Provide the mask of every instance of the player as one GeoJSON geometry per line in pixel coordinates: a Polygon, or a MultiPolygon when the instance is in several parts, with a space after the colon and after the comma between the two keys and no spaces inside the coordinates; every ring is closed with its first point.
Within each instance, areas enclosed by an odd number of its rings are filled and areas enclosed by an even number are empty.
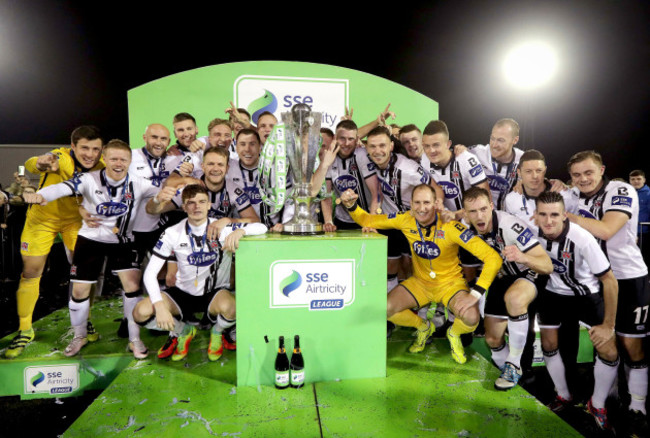
{"type": "Polygon", "coordinates": [[[77,354],[87,343],[87,323],[90,306],[89,297],[92,284],[96,283],[102,267],[104,256],[115,259],[114,266],[124,291],[124,316],[128,319],[129,347],[136,359],[145,359],[149,351],[139,337],[139,326],[133,322],[132,311],[136,304],[142,297],[140,286],[140,272],[132,234],[134,216],[138,210],[139,204],[156,195],[158,189],[149,180],[129,174],[128,170],[131,160],[131,150],[128,144],[120,140],[112,140],[104,147],[104,158],[107,169],[83,174],[61,183],[41,189],[35,195],[26,195],[25,202],[43,205],[62,197],[77,194],[83,195],[83,207],[89,212],[93,212],[98,220],[98,227],[91,227],[84,222],[76,244],[71,269],[72,294],[69,303],[71,323],[74,331],[74,337],[63,353],[69,357],[77,354]]]}
{"type": "Polygon", "coordinates": [[[567,211],[572,212],[575,210],[575,203],[570,191],[561,184],[557,184],[556,181],[550,181],[545,178],[547,168],[544,155],[535,149],[531,149],[524,152],[520,158],[517,173],[521,181],[521,193],[514,190],[507,194],[504,205],[504,210],[513,215],[518,217],[526,222],[532,221],[536,206],[536,199],[543,191],[558,191],[563,196],[567,211]]]}
{"type": "MultiPolygon", "coordinates": [[[[529,324],[528,307],[545,285],[547,277],[554,269],[549,257],[536,239],[526,223],[503,211],[495,210],[490,198],[489,190],[479,187],[473,187],[464,193],[463,200],[466,216],[471,225],[472,231],[476,233],[501,255],[504,261],[499,277],[494,280],[486,297],[485,314],[485,339],[492,352],[492,359],[502,372],[494,385],[497,390],[508,390],[516,386],[522,374],[521,367],[521,358],[526,342],[529,324]],[[509,343],[505,343],[505,333],[507,327],[509,335],[509,343]]],[[[465,251],[461,251],[461,259],[464,267],[481,266],[473,257],[469,257],[465,251]]]]}
{"type": "Polygon", "coordinates": [[[395,213],[388,215],[370,215],[356,204],[358,195],[351,190],[344,192],[341,199],[355,221],[363,226],[384,229],[395,229],[401,231],[408,240],[413,259],[413,275],[389,291],[387,314],[389,320],[398,325],[413,327],[418,330],[416,339],[408,350],[414,353],[421,352],[436,327],[431,322],[421,318],[410,310],[427,305],[430,301],[441,302],[456,315],[455,321],[447,331],[453,359],[460,364],[466,363],[466,358],[460,337],[463,333],[471,333],[479,323],[478,301],[494,279],[502,264],[501,256],[461,223],[452,221],[443,224],[435,208],[436,195],[432,187],[421,183],[412,190],[412,210],[406,213],[395,213]],[[485,266],[474,287],[470,290],[462,276],[458,258],[458,247],[465,248],[484,262],[485,266]]]}
{"type": "Polygon", "coordinates": [[[463,193],[472,187],[481,187],[489,191],[490,187],[485,173],[476,156],[466,151],[455,156],[451,148],[452,143],[449,137],[449,133],[446,123],[440,120],[436,120],[429,123],[425,128],[422,140],[424,152],[421,163],[424,169],[429,171],[432,178],[442,187],[444,194],[444,207],[455,213],[455,220],[461,220],[463,216],[463,193]]]}
{"type": "MultiPolygon", "coordinates": [[[[340,148],[335,160],[327,171],[326,182],[328,192],[334,191],[338,198],[346,189],[351,189],[359,195],[359,203],[362,208],[368,211],[376,212],[380,204],[375,166],[369,159],[364,149],[356,147],[359,141],[357,125],[351,120],[343,120],[336,126],[336,143],[340,148]]],[[[334,215],[332,219],[332,201],[330,197],[321,202],[325,224],[325,231],[334,231],[338,229],[358,229],[358,225],[354,222],[343,205],[339,204],[334,207],[334,215]]]]}
{"type": "Polygon", "coordinates": [[[189,185],[184,188],[182,196],[183,209],[187,214],[188,218],[167,229],[161,236],[153,251],[153,255],[144,275],[144,280],[149,296],[138,304],[134,311],[134,318],[139,324],[154,329],[173,331],[180,333],[178,344],[171,358],[175,362],[187,357],[190,343],[196,333],[196,327],[185,323],[187,317],[196,312],[206,312],[213,325],[208,348],[208,358],[212,361],[218,360],[223,353],[222,332],[235,324],[235,299],[229,290],[230,284],[230,268],[232,257],[230,252],[234,252],[241,237],[246,234],[264,234],[268,228],[261,224],[236,224],[219,229],[219,241],[208,240],[208,225],[216,221],[208,217],[210,203],[208,191],[199,185],[189,185]],[[173,257],[178,263],[176,286],[161,293],[157,280],[157,276],[165,261],[173,257]]]}
{"type": "MultiPolygon", "coordinates": [[[[21,239],[21,252],[23,263],[23,270],[16,296],[19,321],[19,332],[5,351],[5,357],[10,358],[18,357],[35,336],[32,326],[32,315],[38,299],[40,279],[52,245],[57,234],[61,233],[66,250],[71,254],[75,246],[78,232],[82,224],[78,209],[78,199],[74,196],[70,196],[44,206],[34,205],[29,208],[21,239]]],[[[62,147],[40,156],[31,158],[25,163],[26,171],[40,175],[39,188],[48,187],[92,170],[97,170],[104,167],[101,157],[103,142],[99,129],[93,126],[81,126],[72,131],[70,147],[62,147]]],[[[98,340],[98,334],[89,322],[89,340],[94,341],[98,340]]]]}
{"type": "Polygon", "coordinates": [[[616,377],[619,361],[614,331],[619,287],[609,262],[593,236],[581,227],[568,221],[562,196],[555,192],[544,192],[536,200],[535,220],[539,227],[538,239],[551,258],[554,268],[544,292],[540,295],[539,312],[542,348],[546,367],[553,381],[557,394],[556,400],[550,406],[555,412],[563,409],[572,399],[567,384],[564,365],[558,349],[558,330],[563,323],[577,319],[589,328],[589,335],[597,353],[594,368],[594,391],[587,405],[588,412],[593,415],[598,426],[603,429],[610,429],[605,403],[610,389],[616,377]]]}
{"type": "Polygon", "coordinates": [[[648,367],[643,341],[648,331],[648,310],[650,306],[650,287],[648,283],[648,271],[636,242],[639,207],[637,191],[626,182],[610,181],[604,176],[605,167],[601,155],[594,151],[583,151],[572,156],[567,166],[573,183],[573,195],[578,204],[579,215],[567,214],[569,219],[587,230],[597,238],[610,263],[619,285],[619,297],[616,330],[621,348],[624,352],[625,369],[628,376],[628,391],[631,397],[629,412],[630,422],[637,431],[648,431],[645,405],[648,386],[648,367]]]}
{"type": "Polygon", "coordinates": [[[489,145],[477,145],[470,148],[470,152],[477,156],[488,178],[493,201],[497,209],[503,209],[503,203],[506,196],[517,183],[517,170],[520,158],[523,153],[521,149],[514,147],[519,142],[519,124],[511,118],[505,118],[497,121],[492,128],[489,145]]]}
{"type": "MultiPolygon", "coordinates": [[[[412,189],[421,183],[430,184],[435,187],[438,206],[441,207],[443,195],[441,189],[430,177],[419,164],[409,159],[403,154],[394,152],[394,143],[387,128],[380,126],[375,128],[368,133],[366,150],[369,158],[376,167],[382,197],[381,210],[384,214],[403,213],[410,209],[412,189]]],[[[388,236],[388,246],[387,289],[389,293],[398,283],[397,277],[399,262],[401,255],[410,256],[411,252],[407,239],[399,232],[388,229],[381,233],[388,236]]]]}

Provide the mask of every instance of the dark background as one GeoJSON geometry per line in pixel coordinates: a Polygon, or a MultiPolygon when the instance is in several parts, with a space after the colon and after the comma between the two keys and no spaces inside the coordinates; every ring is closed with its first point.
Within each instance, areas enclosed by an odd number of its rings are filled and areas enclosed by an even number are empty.
{"type": "MultiPolygon", "coordinates": [[[[440,117],[449,124],[453,142],[466,144],[487,143],[492,123],[502,117],[515,117],[522,127],[522,148],[538,148],[546,154],[552,176],[567,179],[564,165],[571,154],[584,149],[596,149],[604,155],[610,176],[626,176],[631,169],[645,166],[643,143],[649,136],[650,2],[628,1],[514,2],[452,1],[393,3],[389,5],[336,2],[270,3],[220,2],[207,6],[182,1],[165,7],[160,3],[105,1],[5,1],[0,1],[0,143],[68,143],[70,130],[80,124],[92,123],[101,127],[108,138],[128,138],[126,90],[158,78],[194,68],[237,61],[268,60],[303,61],[337,65],[378,75],[409,87],[440,102],[440,117]],[[522,93],[506,83],[500,68],[506,51],[516,43],[539,38],[556,47],[561,65],[552,83],[532,93],[522,93]]],[[[388,100],[377,94],[377,109],[388,100]]]]}

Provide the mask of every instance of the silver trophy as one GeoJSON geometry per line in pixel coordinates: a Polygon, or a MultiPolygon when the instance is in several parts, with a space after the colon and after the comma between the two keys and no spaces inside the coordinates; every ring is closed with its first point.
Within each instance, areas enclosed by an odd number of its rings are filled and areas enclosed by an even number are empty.
{"type": "Polygon", "coordinates": [[[309,106],[305,104],[297,104],[292,107],[290,112],[285,112],[281,114],[282,119],[285,126],[286,146],[286,154],[289,161],[293,187],[290,197],[294,200],[295,210],[293,218],[284,225],[283,234],[296,235],[311,235],[323,233],[322,225],[313,219],[312,212],[313,197],[311,195],[312,188],[311,179],[315,169],[315,165],[320,146],[320,132],[322,113],[312,112],[309,106]]]}

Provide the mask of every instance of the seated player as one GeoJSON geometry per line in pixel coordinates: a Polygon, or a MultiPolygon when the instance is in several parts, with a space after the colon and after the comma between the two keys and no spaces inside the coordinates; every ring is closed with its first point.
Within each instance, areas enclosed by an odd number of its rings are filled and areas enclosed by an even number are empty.
{"type": "Polygon", "coordinates": [[[492,248],[461,223],[453,221],[443,223],[435,209],[436,197],[433,188],[425,183],[415,187],[412,192],[411,211],[404,213],[385,215],[371,215],[356,205],[358,195],[351,190],[344,191],[341,198],[342,202],[348,209],[352,218],[361,226],[382,229],[397,229],[407,237],[412,253],[414,274],[391,290],[388,295],[387,318],[397,325],[418,328],[417,337],[409,349],[413,353],[422,352],[427,340],[435,330],[435,325],[417,315],[410,309],[422,307],[432,301],[441,302],[456,315],[455,321],[447,331],[447,337],[451,345],[452,357],[460,364],[467,362],[460,335],[473,332],[479,321],[478,301],[493,281],[502,264],[502,259],[492,248]],[[474,287],[470,290],[463,278],[458,258],[458,247],[464,248],[484,262],[484,268],[474,287]]]}
{"type": "Polygon", "coordinates": [[[576,319],[589,328],[589,335],[597,353],[594,368],[594,392],[587,405],[587,410],[594,418],[598,426],[603,429],[610,429],[605,402],[616,377],[619,361],[614,330],[618,297],[618,283],[611,268],[610,264],[595,238],[586,229],[568,221],[562,196],[556,192],[544,192],[537,198],[535,220],[539,227],[538,239],[551,258],[554,268],[546,287],[539,297],[539,319],[543,354],[547,369],[553,381],[557,393],[556,400],[550,406],[556,413],[568,405],[572,399],[567,383],[564,364],[559,353],[558,333],[561,325],[576,319]]]}
{"type": "Polygon", "coordinates": [[[235,324],[235,299],[230,290],[230,279],[231,253],[237,248],[239,239],[246,234],[263,234],[268,229],[262,224],[235,224],[220,228],[218,242],[208,239],[208,225],[218,220],[208,218],[210,203],[207,190],[200,185],[189,185],[184,188],[182,195],[182,206],[188,217],[165,231],[153,250],[153,255],[144,275],[144,284],[150,296],[137,305],[133,313],[135,321],[150,328],[178,332],[179,336],[178,344],[171,358],[175,362],[187,357],[190,343],[197,332],[195,326],[184,323],[194,312],[206,312],[209,319],[213,324],[208,351],[208,360],[217,361],[223,353],[222,332],[235,324]],[[172,257],[178,262],[176,285],[161,293],[157,280],[157,276],[165,261],[172,257]]]}
{"type": "MultiPolygon", "coordinates": [[[[522,374],[520,361],[526,342],[529,324],[528,307],[545,285],[547,277],[554,269],[549,257],[534,237],[527,224],[514,216],[499,210],[494,210],[489,191],[479,187],[473,187],[463,194],[463,205],[472,230],[476,233],[501,255],[504,261],[499,277],[494,280],[486,297],[485,314],[485,339],[492,352],[492,359],[502,372],[494,385],[497,390],[507,390],[516,386],[522,374]],[[509,342],[505,343],[505,333],[507,327],[509,335],[509,342]]],[[[463,267],[481,265],[464,251],[460,251],[463,267]]]]}

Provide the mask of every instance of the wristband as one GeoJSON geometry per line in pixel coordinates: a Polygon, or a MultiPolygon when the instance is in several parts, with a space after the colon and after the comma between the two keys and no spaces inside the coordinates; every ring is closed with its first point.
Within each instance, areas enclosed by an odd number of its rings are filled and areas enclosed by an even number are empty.
{"type": "Polygon", "coordinates": [[[157,195],[153,197],[153,200],[154,204],[158,205],[162,202],[158,199],[157,195]]]}
{"type": "Polygon", "coordinates": [[[482,294],[476,290],[477,289],[472,288],[469,293],[472,296],[478,299],[480,299],[482,296],[482,294]]]}
{"type": "Polygon", "coordinates": [[[355,203],[350,207],[346,207],[346,209],[350,212],[352,212],[356,210],[357,206],[357,201],[355,201],[355,203]]]}

